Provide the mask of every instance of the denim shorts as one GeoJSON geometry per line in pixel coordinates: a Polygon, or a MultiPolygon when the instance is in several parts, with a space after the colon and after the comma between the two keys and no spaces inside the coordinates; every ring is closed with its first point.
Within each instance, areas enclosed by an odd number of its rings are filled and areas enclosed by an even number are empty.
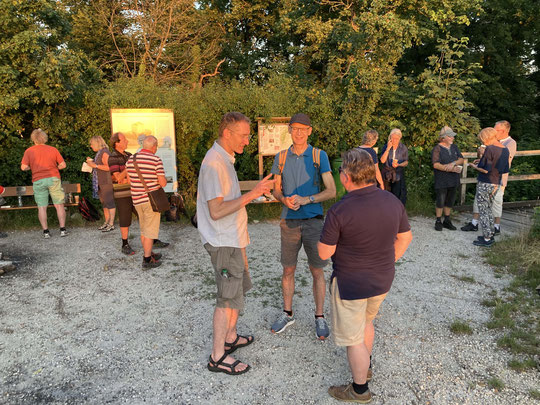
{"type": "Polygon", "coordinates": [[[51,197],[52,201],[54,205],[64,204],[65,200],[65,195],[64,191],[62,187],[60,178],[54,177],[50,177],[34,181],[33,186],[34,198],[37,205],[39,207],[47,206],[49,201],[49,194],[51,197]]]}
{"type": "Polygon", "coordinates": [[[322,218],[311,218],[307,219],[283,219],[280,221],[281,235],[281,264],[285,267],[292,267],[297,265],[298,253],[303,244],[307,257],[309,265],[315,268],[323,268],[328,264],[328,260],[322,260],[318,253],[317,244],[320,238],[324,223],[322,218]]]}

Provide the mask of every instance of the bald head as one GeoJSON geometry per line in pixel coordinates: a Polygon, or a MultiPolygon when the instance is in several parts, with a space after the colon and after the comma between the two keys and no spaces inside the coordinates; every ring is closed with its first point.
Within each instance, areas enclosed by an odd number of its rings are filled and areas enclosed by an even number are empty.
{"type": "Polygon", "coordinates": [[[156,146],[158,142],[156,138],[153,136],[148,136],[144,138],[143,143],[142,145],[144,149],[151,150],[156,146]]]}

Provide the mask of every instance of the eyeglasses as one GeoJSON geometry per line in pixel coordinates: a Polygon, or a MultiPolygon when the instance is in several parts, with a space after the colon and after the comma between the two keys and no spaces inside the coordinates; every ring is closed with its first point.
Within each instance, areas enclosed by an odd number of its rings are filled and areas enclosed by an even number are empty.
{"type": "Polygon", "coordinates": [[[301,128],[289,126],[289,129],[291,133],[295,133],[304,134],[308,132],[310,128],[301,128]]]}
{"type": "MultiPolygon", "coordinates": [[[[251,132],[250,134],[246,134],[244,135],[240,134],[242,138],[248,140],[248,141],[250,140],[252,135],[251,136],[251,132]]],[[[238,131],[236,131],[229,129],[229,131],[235,134],[238,134],[238,131]]]]}

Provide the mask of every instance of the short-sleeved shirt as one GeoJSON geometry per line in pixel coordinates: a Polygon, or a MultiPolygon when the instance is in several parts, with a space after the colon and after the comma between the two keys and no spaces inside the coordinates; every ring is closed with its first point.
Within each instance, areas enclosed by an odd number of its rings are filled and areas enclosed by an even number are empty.
{"type": "MultiPolygon", "coordinates": [[[[509,151],[509,169],[511,166],[511,164],[517,150],[517,144],[515,140],[509,136],[508,137],[501,140],[499,142],[503,144],[509,151]]],[[[506,187],[508,180],[509,173],[504,173],[502,176],[502,184],[505,188],[506,187]]]]}
{"type": "Polygon", "coordinates": [[[132,154],[126,151],[121,153],[115,149],[111,153],[109,157],[109,170],[111,174],[123,172],[125,170],[127,161],[132,154]]]}
{"type": "MultiPolygon", "coordinates": [[[[439,163],[445,165],[453,162],[463,157],[457,145],[451,144],[449,149],[439,143],[433,148],[431,156],[432,160],[432,164],[439,163]]],[[[448,188],[457,187],[460,183],[460,173],[442,171],[434,168],[434,179],[435,189],[448,188]]]]}
{"type": "Polygon", "coordinates": [[[374,164],[378,164],[378,159],[376,151],[372,148],[371,147],[367,147],[359,146],[357,149],[363,150],[369,153],[371,157],[374,164]]]}
{"type": "Polygon", "coordinates": [[[349,192],[337,203],[333,205],[327,213],[325,222],[320,241],[325,244],[331,246],[336,245],[336,251],[332,257],[333,267],[332,278],[336,277],[341,298],[347,300],[363,299],[379,295],[389,291],[395,274],[395,251],[394,244],[397,234],[409,231],[410,227],[405,209],[402,203],[390,192],[379,189],[374,184],[370,186],[349,192]]]}
{"type": "Polygon", "coordinates": [[[143,184],[140,180],[133,163],[134,156],[136,156],[136,161],[142,176],[145,181],[149,191],[153,191],[157,190],[161,187],[158,180],[158,175],[164,176],[164,171],[163,164],[160,158],[148,150],[142,148],[142,150],[129,158],[126,164],[128,174],[131,186],[131,194],[134,206],[148,202],[149,202],[148,195],[143,184]]]}
{"type": "Polygon", "coordinates": [[[208,201],[221,197],[225,201],[235,200],[241,196],[240,188],[234,164],[235,158],[226,152],[224,148],[215,142],[205,155],[199,173],[197,199],[197,216],[198,228],[203,245],[207,243],[215,247],[226,247],[245,248],[249,243],[249,238],[247,226],[247,212],[245,207],[217,220],[211,218],[208,206],[208,201]]]}
{"type": "MultiPolygon", "coordinates": [[[[408,149],[404,144],[400,142],[397,149],[391,148],[389,152],[388,157],[384,165],[392,168],[392,160],[395,159],[397,160],[399,164],[409,160],[408,155],[408,149]]],[[[400,175],[404,173],[404,167],[400,166],[395,169],[397,174],[400,175]]],[[[387,143],[382,147],[381,155],[384,154],[387,148],[387,143]]]]}
{"type": "Polygon", "coordinates": [[[21,164],[23,164],[30,167],[32,172],[32,183],[42,179],[53,177],[60,178],[60,175],[58,165],[64,161],[58,150],[54,147],[43,144],[40,144],[29,147],[25,152],[22,159],[21,164]]]}
{"type": "Polygon", "coordinates": [[[478,163],[478,167],[488,171],[488,173],[479,173],[477,177],[478,182],[500,185],[502,180],[502,175],[509,172],[509,150],[505,147],[500,147],[493,145],[488,145],[485,150],[484,154],[478,163]]]}
{"type": "MultiPolygon", "coordinates": [[[[296,195],[304,197],[308,197],[319,193],[322,180],[319,175],[331,171],[329,160],[325,151],[320,151],[320,166],[318,170],[315,167],[313,157],[313,147],[309,144],[305,151],[300,155],[294,154],[292,146],[287,150],[287,158],[281,174],[282,186],[282,192],[285,197],[296,195]]],[[[323,214],[323,208],[321,203],[304,204],[296,211],[290,210],[284,204],[282,209],[281,218],[290,219],[304,219],[313,218],[323,214]]],[[[280,175],[279,164],[279,152],[275,157],[271,172],[276,175],[280,175]]]]}

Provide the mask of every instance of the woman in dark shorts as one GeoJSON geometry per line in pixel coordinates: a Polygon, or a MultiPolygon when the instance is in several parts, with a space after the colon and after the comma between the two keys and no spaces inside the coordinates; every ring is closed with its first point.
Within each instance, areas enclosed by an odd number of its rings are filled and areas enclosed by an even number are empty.
{"type": "Polygon", "coordinates": [[[451,209],[454,205],[457,189],[460,183],[460,176],[464,159],[458,147],[453,142],[456,134],[450,127],[446,126],[441,129],[439,136],[439,144],[434,147],[431,153],[434,172],[434,183],[436,195],[436,217],[435,230],[441,231],[445,228],[451,230],[456,230],[450,219],[451,209]],[[441,221],[442,214],[444,214],[444,221],[441,221]]]}
{"type": "Polygon", "coordinates": [[[104,232],[109,232],[115,229],[114,222],[116,207],[113,195],[113,185],[111,175],[109,169],[109,157],[110,153],[107,145],[101,136],[95,136],[90,139],[90,146],[96,154],[94,159],[88,157],[86,163],[93,168],[93,183],[94,197],[98,196],[102,204],[104,213],[105,221],[98,229],[104,232]]]}

